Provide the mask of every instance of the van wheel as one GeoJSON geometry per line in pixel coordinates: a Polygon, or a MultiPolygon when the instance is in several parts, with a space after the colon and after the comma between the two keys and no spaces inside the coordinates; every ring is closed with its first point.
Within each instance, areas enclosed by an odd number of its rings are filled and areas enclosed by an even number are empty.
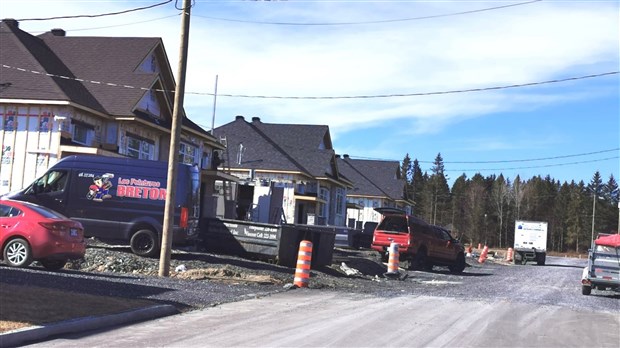
{"type": "Polygon", "coordinates": [[[454,264],[449,266],[449,270],[453,273],[462,273],[465,268],[466,263],[464,254],[460,253],[458,255],[454,264]]]}
{"type": "Polygon", "coordinates": [[[46,270],[55,271],[61,269],[66,265],[67,261],[66,259],[59,260],[49,259],[44,259],[39,261],[46,270]]]}
{"type": "Polygon", "coordinates": [[[130,245],[131,249],[134,254],[145,257],[152,257],[156,255],[158,250],[159,250],[157,241],[158,241],[157,235],[152,231],[147,229],[143,229],[138,231],[131,236],[130,245]]]}
{"type": "Polygon", "coordinates": [[[591,294],[591,290],[592,288],[590,286],[582,285],[582,294],[585,295],[589,295],[591,294]]]}
{"type": "Polygon", "coordinates": [[[29,266],[32,262],[32,255],[30,247],[27,241],[21,238],[17,238],[8,242],[5,247],[3,251],[4,259],[8,266],[15,267],[25,267],[29,266]]]}

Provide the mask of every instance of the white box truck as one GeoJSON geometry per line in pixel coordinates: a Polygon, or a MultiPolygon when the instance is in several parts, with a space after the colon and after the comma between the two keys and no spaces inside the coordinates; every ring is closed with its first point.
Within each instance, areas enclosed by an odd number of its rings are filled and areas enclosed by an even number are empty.
{"type": "Polygon", "coordinates": [[[536,261],[538,265],[544,265],[546,257],[547,233],[547,222],[529,221],[517,220],[515,223],[514,250],[514,263],[525,265],[527,261],[536,261]]]}

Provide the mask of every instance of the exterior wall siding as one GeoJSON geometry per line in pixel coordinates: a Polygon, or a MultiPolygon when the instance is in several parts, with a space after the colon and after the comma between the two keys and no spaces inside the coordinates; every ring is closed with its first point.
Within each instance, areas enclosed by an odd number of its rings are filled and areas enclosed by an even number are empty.
{"type": "Polygon", "coordinates": [[[0,162],[0,194],[23,188],[41,175],[59,159],[61,133],[70,134],[72,119],[91,125],[95,132],[94,140],[101,139],[103,123],[94,116],[67,106],[23,105],[0,104],[0,140],[2,155],[0,162]]]}

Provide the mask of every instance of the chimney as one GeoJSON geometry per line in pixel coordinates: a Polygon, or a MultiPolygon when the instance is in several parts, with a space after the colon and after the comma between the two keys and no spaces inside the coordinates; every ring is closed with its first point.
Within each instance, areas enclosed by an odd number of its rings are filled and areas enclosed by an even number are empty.
{"type": "Polygon", "coordinates": [[[8,26],[14,28],[18,28],[19,26],[19,24],[17,20],[9,18],[6,18],[1,21],[4,23],[8,26]]]}
{"type": "Polygon", "coordinates": [[[348,154],[344,154],[343,157],[343,158],[348,159],[349,159],[349,155],[348,154]]]}
{"type": "Polygon", "coordinates": [[[240,115],[237,115],[235,118],[236,121],[241,120],[243,121],[244,120],[244,116],[240,115]]]}
{"type": "Polygon", "coordinates": [[[59,28],[55,28],[51,30],[52,35],[61,37],[65,37],[66,35],[66,34],[65,30],[59,28]]]}
{"type": "Polygon", "coordinates": [[[336,158],[340,158],[341,157],[340,154],[336,154],[335,156],[336,158]]]}
{"type": "Polygon", "coordinates": [[[260,117],[252,117],[252,123],[260,123],[261,121],[260,122],[260,117]]]}

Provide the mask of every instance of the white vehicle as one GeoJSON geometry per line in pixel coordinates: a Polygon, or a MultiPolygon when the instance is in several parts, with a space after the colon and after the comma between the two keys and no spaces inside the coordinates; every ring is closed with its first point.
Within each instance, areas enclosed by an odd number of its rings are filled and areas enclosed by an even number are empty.
{"type": "Polygon", "coordinates": [[[620,288],[620,234],[601,234],[593,242],[592,248],[589,251],[588,262],[588,266],[584,268],[582,276],[582,295],[591,295],[592,289],[603,290],[615,290],[620,288]]]}
{"type": "Polygon", "coordinates": [[[527,261],[536,261],[538,265],[544,265],[546,258],[547,234],[547,222],[527,221],[518,220],[515,222],[514,251],[514,264],[526,264],[527,261]]]}

